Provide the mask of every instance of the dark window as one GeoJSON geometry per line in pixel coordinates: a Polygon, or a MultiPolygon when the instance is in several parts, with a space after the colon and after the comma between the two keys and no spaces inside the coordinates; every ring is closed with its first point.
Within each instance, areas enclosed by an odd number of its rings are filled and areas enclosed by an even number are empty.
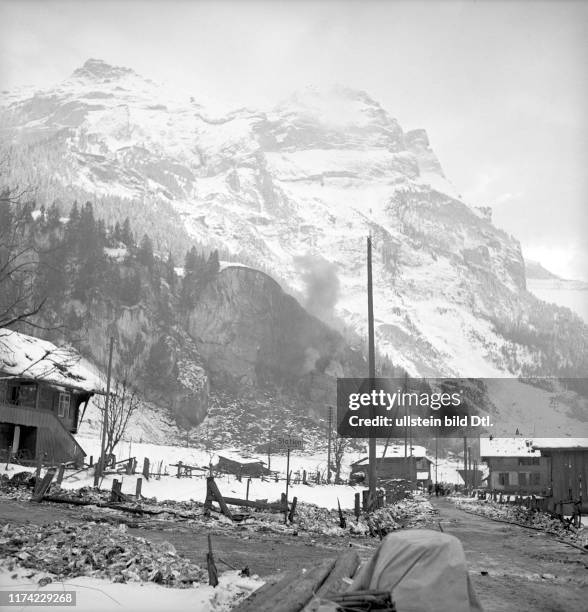
{"type": "Polygon", "coordinates": [[[21,385],[18,389],[18,405],[32,407],[34,407],[36,402],[36,385],[32,385],[21,385]]]}
{"type": "Polygon", "coordinates": [[[526,486],[528,483],[528,474],[524,472],[520,472],[518,475],[518,484],[521,486],[526,486]]]}
{"type": "Polygon", "coordinates": [[[534,485],[540,485],[541,483],[541,476],[540,472],[536,472],[531,474],[531,484],[534,485]]]}
{"type": "Polygon", "coordinates": [[[499,479],[498,477],[499,483],[500,485],[507,486],[509,485],[509,474],[510,473],[507,472],[503,473],[499,473],[499,479]]]}

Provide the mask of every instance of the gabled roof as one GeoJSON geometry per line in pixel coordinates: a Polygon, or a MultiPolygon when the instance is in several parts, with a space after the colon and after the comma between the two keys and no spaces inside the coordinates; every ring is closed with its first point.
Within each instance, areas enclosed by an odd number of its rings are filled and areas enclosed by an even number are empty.
{"type": "Polygon", "coordinates": [[[104,386],[100,380],[98,372],[93,371],[90,364],[78,353],[71,347],[59,347],[48,341],[7,329],[0,329],[0,379],[8,379],[15,378],[43,382],[57,386],[93,393],[103,393],[104,386]]]}

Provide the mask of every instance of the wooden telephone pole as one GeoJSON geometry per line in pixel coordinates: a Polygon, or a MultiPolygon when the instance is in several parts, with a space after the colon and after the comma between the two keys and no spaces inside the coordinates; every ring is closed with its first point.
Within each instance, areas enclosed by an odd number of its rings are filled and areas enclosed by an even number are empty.
{"type": "MultiPolygon", "coordinates": [[[[370,385],[370,391],[373,389],[375,376],[375,352],[374,329],[373,298],[372,273],[372,249],[371,236],[367,237],[367,272],[368,294],[368,361],[370,385]]],[[[372,436],[369,439],[369,468],[368,472],[369,494],[368,498],[369,500],[370,509],[375,508],[377,481],[376,454],[376,438],[372,436]]],[[[373,405],[371,406],[371,416],[375,417],[373,405]]]]}
{"type": "Polygon", "coordinates": [[[333,410],[333,406],[328,406],[328,448],[327,471],[327,483],[330,484],[331,480],[331,457],[332,435],[332,424],[333,410]]]}

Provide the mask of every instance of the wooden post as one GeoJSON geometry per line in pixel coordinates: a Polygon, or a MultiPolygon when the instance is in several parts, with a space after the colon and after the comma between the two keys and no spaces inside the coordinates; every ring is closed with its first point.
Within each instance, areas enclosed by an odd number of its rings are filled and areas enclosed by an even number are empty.
{"type": "Polygon", "coordinates": [[[369,510],[369,490],[363,490],[362,493],[362,508],[365,512],[369,510]]]}
{"type": "Polygon", "coordinates": [[[288,516],[289,522],[293,522],[297,503],[297,499],[296,495],[293,499],[290,511],[288,516]]]}
{"type": "Polygon", "coordinates": [[[37,482],[35,488],[31,501],[40,502],[43,498],[49,488],[52,481],[55,475],[55,470],[51,467],[46,473],[42,481],[41,482],[37,482]]]}
{"type": "Polygon", "coordinates": [[[93,455],[90,455],[89,460],[89,462],[88,466],[91,467],[93,466],[93,455]]]}
{"type": "Polygon", "coordinates": [[[354,513],[357,520],[359,519],[361,512],[361,508],[360,493],[355,493],[355,502],[354,513]]]}
{"type": "Polygon", "coordinates": [[[63,480],[65,468],[65,464],[61,463],[59,467],[56,483],[59,486],[61,486],[63,480]]]}
{"type": "Polygon", "coordinates": [[[16,455],[19,449],[20,439],[20,425],[15,425],[13,435],[13,439],[11,451],[12,454],[16,455]]]}
{"type": "Polygon", "coordinates": [[[338,498],[337,497],[338,505],[338,510],[340,523],[340,527],[343,529],[347,528],[346,527],[346,520],[341,509],[340,502],[338,498]]]}
{"type": "Polygon", "coordinates": [[[120,492],[121,494],[121,490],[122,484],[118,479],[113,479],[111,493],[111,501],[113,502],[120,501],[121,497],[120,492]]]}
{"type": "Polygon", "coordinates": [[[207,566],[209,578],[209,585],[216,587],[218,584],[218,574],[216,566],[214,561],[212,545],[211,539],[211,535],[208,533],[208,543],[207,562],[207,566]]]}
{"type": "Polygon", "coordinates": [[[177,478],[179,478],[181,477],[181,473],[182,461],[178,461],[177,466],[177,478]]]}
{"type": "Polygon", "coordinates": [[[149,480],[149,478],[150,472],[149,474],[150,467],[150,463],[148,458],[144,458],[143,470],[142,471],[143,477],[147,480],[149,480]]]}
{"type": "Polygon", "coordinates": [[[303,470],[303,484],[307,485],[307,474],[306,470],[303,470]]]}
{"type": "Polygon", "coordinates": [[[287,475],[286,482],[285,505],[285,514],[284,521],[287,525],[288,517],[288,493],[290,477],[290,468],[289,470],[290,462],[290,447],[288,444],[287,455],[287,464],[286,471],[287,475]]]}
{"type": "Polygon", "coordinates": [[[141,499],[142,482],[142,478],[137,478],[136,483],[136,498],[137,500],[141,499]]]}
{"type": "Polygon", "coordinates": [[[249,477],[247,481],[246,496],[246,501],[250,500],[249,499],[249,490],[251,481],[251,477],[249,477]]]}
{"type": "Polygon", "coordinates": [[[130,458],[129,457],[127,465],[126,472],[127,475],[131,475],[132,474],[133,460],[134,459],[130,458]]]}

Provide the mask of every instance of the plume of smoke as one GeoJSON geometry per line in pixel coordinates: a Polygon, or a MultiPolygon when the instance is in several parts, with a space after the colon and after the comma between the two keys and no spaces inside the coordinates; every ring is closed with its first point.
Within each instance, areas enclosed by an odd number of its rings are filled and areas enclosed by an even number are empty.
{"type": "Polygon", "coordinates": [[[308,253],[305,255],[296,257],[294,262],[306,286],[306,309],[312,314],[325,320],[332,320],[334,313],[334,308],[338,300],[340,284],[337,274],[336,265],[326,260],[325,258],[308,253]]]}

